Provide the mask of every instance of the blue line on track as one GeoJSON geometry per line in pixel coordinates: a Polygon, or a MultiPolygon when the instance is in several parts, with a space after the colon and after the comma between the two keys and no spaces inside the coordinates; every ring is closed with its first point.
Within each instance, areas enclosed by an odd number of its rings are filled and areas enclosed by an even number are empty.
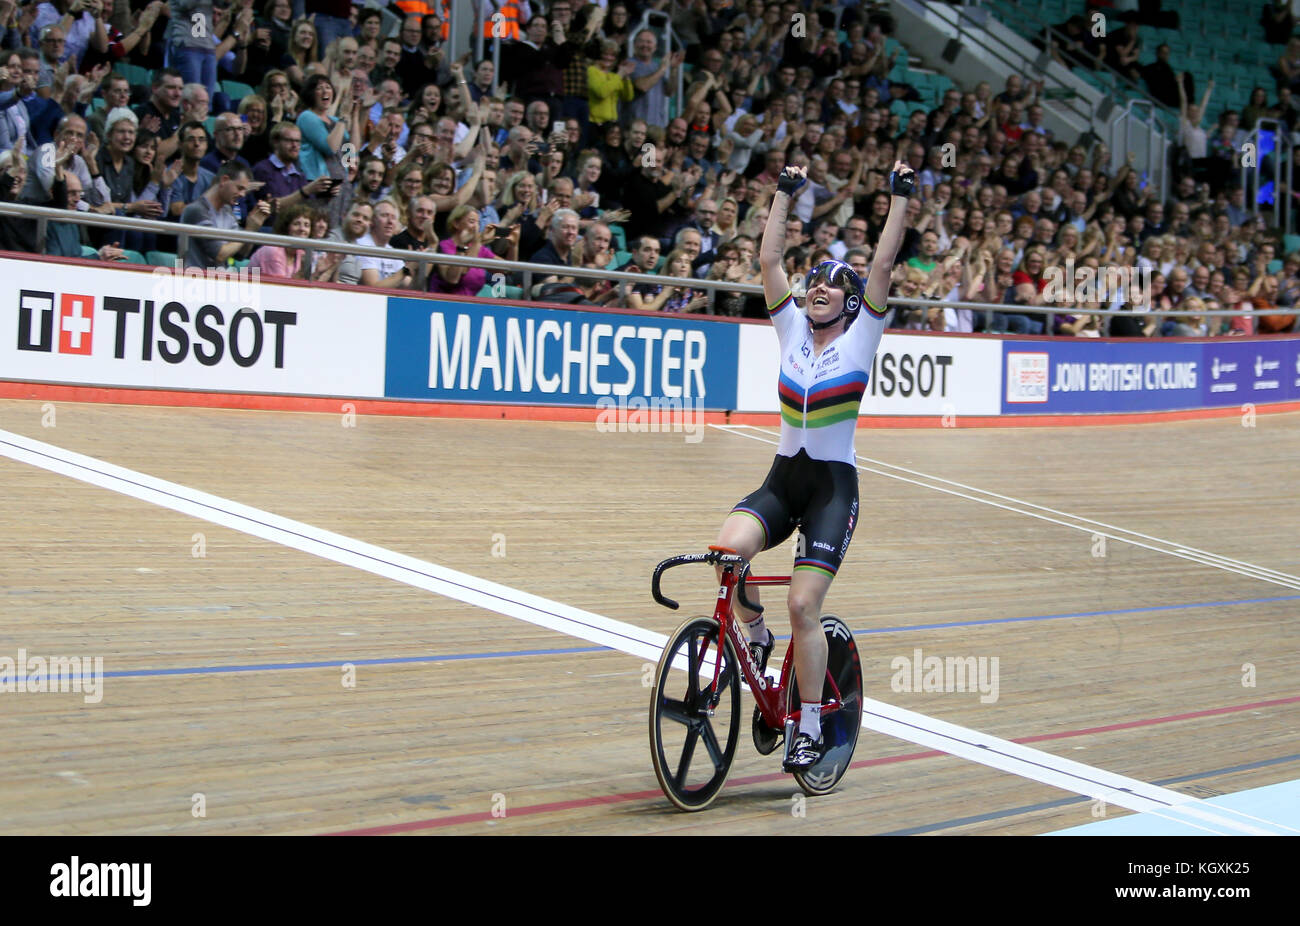
{"type": "MultiPolygon", "coordinates": [[[[321,668],[337,668],[349,663],[355,666],[393,665],[486,659],[578,654],[611,651],[608,647],[588,646],[582,647],[452,654],[360,660],[337,660],[310,662],[191,667],[103,672],[103,678],[130,678],[213,674],[321,668]]],[[[1086,612],[1018,617],[853,630],[856,636],[965,627],[983,626],[1165,611],[1271,603],[1300,600],[1300,595],[1240,600],[1206,602],[1086,612]]],[[[781,635],[777,639],[788,640],[790,635],[781,635]]]]}

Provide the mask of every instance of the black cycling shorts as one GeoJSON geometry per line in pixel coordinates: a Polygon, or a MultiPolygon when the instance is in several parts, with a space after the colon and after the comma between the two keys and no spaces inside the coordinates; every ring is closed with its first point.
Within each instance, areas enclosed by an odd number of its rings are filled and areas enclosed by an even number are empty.
{"type": "Polygon", "coordinates": [[[858,481],[856,468],[846,463],[814,460],[802,448],[795,457],[777,456],[762,486],[739,502],[732,510],[754,518],[764,530],[764,550],[771,549],[786,540],[796,528],[801,528],[803,542],[797,551],[794,568],[815,570],[831,577],[836,575],[850,544],[858,515],[858,481]]]}

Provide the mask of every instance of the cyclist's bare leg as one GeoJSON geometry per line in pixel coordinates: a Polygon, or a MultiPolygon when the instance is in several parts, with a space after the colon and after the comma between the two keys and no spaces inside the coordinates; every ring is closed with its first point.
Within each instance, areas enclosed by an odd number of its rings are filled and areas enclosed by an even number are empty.
{"type": "Polygon", "coordinates": [[[827,667],[828,648],[820,620],[823,603],[833,578],[819,571],[805,568],[793,570],[788,599],[795,652],[795,664],[802,700],[819,702],[827,667]]]}
{"type": "MultiPolygon", "coordinates": [[[[752,560],[762,549],[765,539],[763,527],[752,516],[733,512],[726,519],[718,537],[717,545],[734,550],[748,560],[752,560]]],[[[735,600],[732,611],[744,624],[752,621],[758,616],[735,600]]],[[[751,587],[747,591],[747,597],[759,604],[759,589],[751,587]]],[[[719,566],[717,570],[720,584],[722,570],[719,566]]]]}

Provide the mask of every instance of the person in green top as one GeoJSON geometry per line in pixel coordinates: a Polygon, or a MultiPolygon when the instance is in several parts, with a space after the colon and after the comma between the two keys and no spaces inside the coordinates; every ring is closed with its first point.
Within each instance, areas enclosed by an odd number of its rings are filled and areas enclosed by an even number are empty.
{"type": "Polygon", "coordinates": [[[928,275],[937,267],[937,256],[939,248],[939,237],[935,231],[925,231],[921,237],[919,253],[907,261],[907,266],[919,269],[928,275]]]}

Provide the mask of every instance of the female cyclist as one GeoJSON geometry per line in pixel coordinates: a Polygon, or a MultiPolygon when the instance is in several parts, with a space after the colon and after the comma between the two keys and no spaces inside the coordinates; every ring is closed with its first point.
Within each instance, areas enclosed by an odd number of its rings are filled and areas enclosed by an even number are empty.
{"type": "MultiPolygon", "coordinates": [[[[857,274],[845,263],[828,260],[811,269],[806,282],[802,309],[795,301],[783,264],[786,223],[792,198],[806,180],[806,169],[788,167],[782,172],[761,243],[759,259],[769,314],[777,333],[781,357],[778,390],[782,419],[780,442],[775,461],[763,485],[732,508],[717,543],[750,558],[783,542],[798,527],[802,531],[788,595],[797,677],[803,681],[826,677],[827,646],[820,622],[822,604],[850,543],[859,513],[854,438],[859,407],[883,331],[893,264],[904,235],[907,198],[915,188],[915,173],[900,160],[890,177],[891,204],[865,288],[857,274]],[[855,322],[864,307],[866,317],[855,322]]],[[[820,684],[811,684],[803,691],[817,700],[801,702],[799,731],[790,748],[784,770],[796,772],[814,765],[822,756],[820,684]]],[[[762,618],[736,604],[739,618],[745,623],[755,660],[764,670],[775,641],[762,618]]]]}

